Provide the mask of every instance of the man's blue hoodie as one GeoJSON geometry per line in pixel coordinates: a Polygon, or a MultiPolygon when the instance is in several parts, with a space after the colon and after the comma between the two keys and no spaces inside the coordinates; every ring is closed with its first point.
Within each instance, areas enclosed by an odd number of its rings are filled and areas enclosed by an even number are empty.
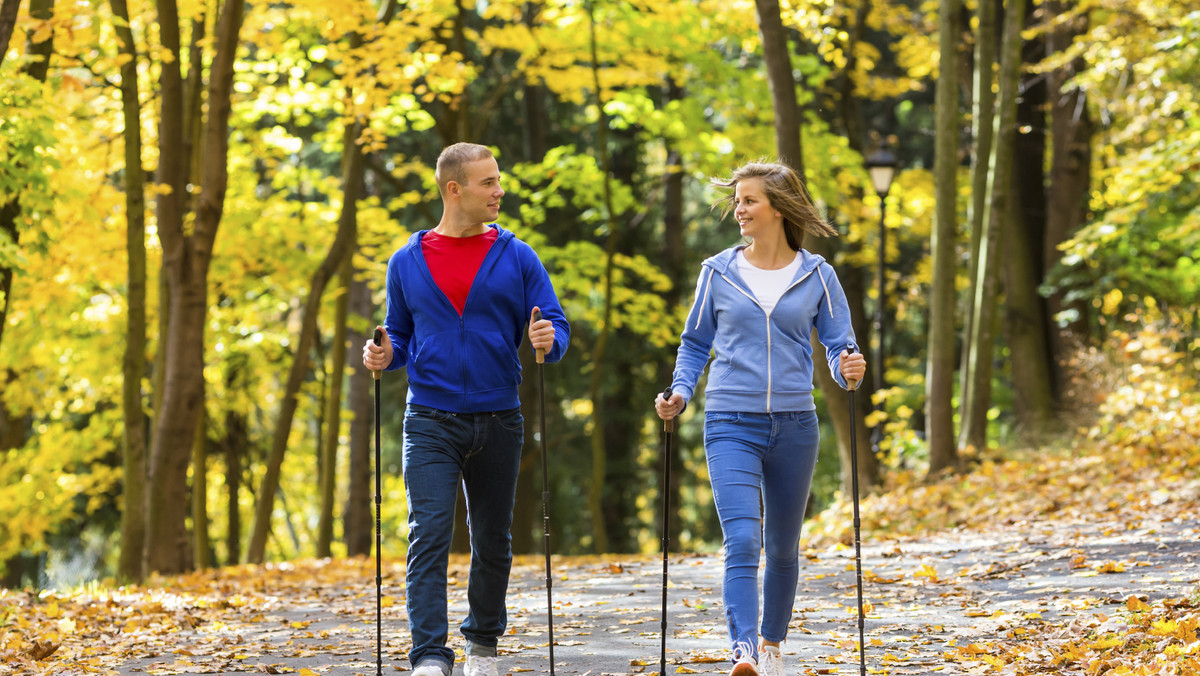
{"type": "Polygon", "coordinates": [[[812,345],[809,340],[815,325],[820,342],[827,348],[828,366],[839,386],[847,387],[840,370],[840,353],[856,346],[847,301],[832,267],[820,256],[801,250],[801,267],[769,315],[758,302],[739,273],[735,255],[740,245],[721,252],[702,263],[695,299],[682,334],[671,388],[689,401],[714,347],[716,354],[707,380],[705,409],[711,411],[774,412],[814,410],[812,345]]]}
{"type": "Polygon", "coordinates": [[[387,313],[384,325],[393,345],[394,357],[387,371],[407,366],[409,403],[460,413],[490,412],[519,408],[520,363],[519,351],[534,306],[556,327],[554,345],[545,355],[546,362],[556,362],[565,354],[571,333],[547,272],[534,250],[511,233],[492,223],[498,234],[473,281],[461,316],[435,282],[422,253],[421,240],[426,231],[417,232],[390,258],[387,273],[387,313]]]}

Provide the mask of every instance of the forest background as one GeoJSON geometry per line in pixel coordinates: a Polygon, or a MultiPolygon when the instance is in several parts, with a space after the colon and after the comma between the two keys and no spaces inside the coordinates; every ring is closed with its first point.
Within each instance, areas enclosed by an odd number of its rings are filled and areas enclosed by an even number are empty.
{"type": "MultiPolygon", "coordinates": [[[[386,258],[414,231],[435,226],[440,213],[430,165],[443,145],[467,139],[496,149],[507,190],[500,221],[540,251],[573,325],[572,348],[561,363],[544,367],[555,553],[652,552],[663,491],[671,491],[673,548],[714,550],[720,542],[700,444],[702,399],[682,419],[669,487],[664,485],[652,397],[667,384],[699,261],[738,240],[732,223],[711,210],[708,180],[756,157],[781,157],[801,171],[841,237],[805,243],[834,262],[872,373],[856,398],[858,463],[864,491],[941,475],[1016,446],[1056,443],[1117,396],[1145,415],[1130,426],[1187,425],[1175,405],[1194,396],[1200,353],[1196,252],[1200,249],[1200,1],[731,1],[691,0],[483,2],[330,0],[264,4],[232,0],[0,1],[0,551],[5,585],[64,586],[106,576],[128,579],[234,563],[371,552],[371,382],[360,361],[360,347],[381,316],[386,258]],[[890,153],[900,171],[887,189],[873,189],[866,166],[890,153]]],[[[851,416],[827,375],[817,368],[823,443],[811,514],[848,494],[851,416]]],[[[402,553],[405,513],[399,465],[404,377],[401,371],[383,377],[384,553],[402,553]]],[[[538,551],[541,530],[535,382],[523,384],[527,438],[513,538],[516,552],[538,551]]]]}

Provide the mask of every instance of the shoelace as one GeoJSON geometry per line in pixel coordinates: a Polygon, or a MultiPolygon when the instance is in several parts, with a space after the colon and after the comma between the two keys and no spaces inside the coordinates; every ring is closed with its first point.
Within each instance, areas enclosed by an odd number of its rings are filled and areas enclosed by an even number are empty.
{"type": "Polygon", "coordinates": [[[754,647],[749,641],[739,641],[734,645],[733,656],[735,662],[746,660],[757,662],[754,647]]]}

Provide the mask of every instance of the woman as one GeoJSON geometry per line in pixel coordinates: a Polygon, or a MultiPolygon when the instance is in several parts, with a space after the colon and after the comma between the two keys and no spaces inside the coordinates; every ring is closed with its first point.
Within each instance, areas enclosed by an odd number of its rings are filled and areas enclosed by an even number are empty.
{"type": "Polygon", "coordinates": [[[800,178],[788,166],[753,162],[738,169],[729,180],[713,180],[713,185],[734,191],[713,204],[733,211],[743,237],[751,243],[729,248],[702,263],[695,299],[681,337],[670,399],[656,398],[656,413],[666,421],[683,411],[715,346],[716,356],[706,386],[705,449],[714,497],[725,541],[723,597],[732,648],[733,676],[784,676],[779,646],[786,636],[797,586],[799,568],[798,543],[818,450],[819,433],[813,398],[812,328],[827,351],[830,371],[840,386],[863,379],[866,359],[857,351],[847,302],[834,270],[823,258],[801,249],[804,233],[827,237],[837,232],[821,218],[800,178]],[[766,550],[761,628],[757,574],[761,549],[766,550]]]}

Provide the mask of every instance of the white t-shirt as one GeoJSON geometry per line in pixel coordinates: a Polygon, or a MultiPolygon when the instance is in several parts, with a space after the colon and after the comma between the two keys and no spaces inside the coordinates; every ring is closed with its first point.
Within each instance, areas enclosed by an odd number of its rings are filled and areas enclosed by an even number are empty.
{"type": "Polygon", "coordinates": [[[754,266],[745,257],[743,251],[739,249],[736,255],[739,272],[766,313],[770,314],[780,298],[794,277],[799,268],[801,260],[799,252],[796,252],[795,258],[785,267],[774,270],[765,270],[754,266]]]}

